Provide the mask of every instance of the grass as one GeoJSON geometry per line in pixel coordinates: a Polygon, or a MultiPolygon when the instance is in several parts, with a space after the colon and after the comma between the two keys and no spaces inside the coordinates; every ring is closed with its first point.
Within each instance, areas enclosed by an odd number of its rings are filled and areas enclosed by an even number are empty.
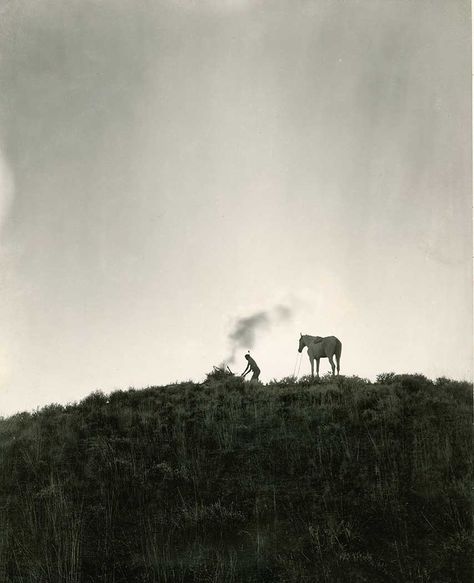
{"type": "Polygon", "coordinates": [[[374,383],[356,377],[324,378],[317,384],[307,377],[297,382],[290,377],[264,385],[243,382],[239,377],[209,378],[204,384],[187,383],[116,392],[106,396],[97,391],[76,405],[46,407],[32,414],[24,413],[0,420],[0,580],[7,582],[213,582],[218,583],[267,582],[378,582],[463,583],[472,581],[472,528],[470,498],[472,471],[472,385],[443,379],[432,382],[421,375],[384,374],[374,383]]]}

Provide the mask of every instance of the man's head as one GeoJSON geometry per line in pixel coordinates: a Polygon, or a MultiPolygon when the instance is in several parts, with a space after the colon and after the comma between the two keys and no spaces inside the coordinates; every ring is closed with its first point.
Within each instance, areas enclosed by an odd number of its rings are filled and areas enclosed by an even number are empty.
{"type": "Polygon", "coordinates": [[[248,361],[250,359],[250,355],[248,354],[246,354],[245,357],[248,361]]]}

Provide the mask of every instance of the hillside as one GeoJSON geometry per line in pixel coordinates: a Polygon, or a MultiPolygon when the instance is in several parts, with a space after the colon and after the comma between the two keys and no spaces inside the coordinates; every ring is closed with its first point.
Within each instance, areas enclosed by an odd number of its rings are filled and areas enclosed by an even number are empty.
{"type": "Polygon", "coordinates": [[[51,405],[32,414],[22,413],[0,421],[0,581],[17,583],[154,582],[389,582],[451,583],[471,581],[472,527],[470,517],[472,385],[443,379],[432,382],[424,377],[386,374],[375,383],[354,377],[324,378],[319,385],[306,378],[297,383],[288,379],[266,385],[243,383],[240,378],[120,391],[107,396],[95,392],[81,402],[67,406],[51,405]]]}

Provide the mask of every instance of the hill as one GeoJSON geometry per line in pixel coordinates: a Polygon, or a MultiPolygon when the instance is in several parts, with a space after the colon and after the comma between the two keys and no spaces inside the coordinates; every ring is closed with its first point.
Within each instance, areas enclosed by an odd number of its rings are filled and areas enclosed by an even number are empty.
{"type": "Polygon", "coordinates": [[[78,404],[48,406],[32,414],[24,413],[0,420],[0,580],[7,582],[73,583],[98,582],[324,582],[391,582],[450,583],[471,581],[472,527],[470,516],[472,385],[443,378],[433,382],[420,375],[385,374],[374,383],[356,377],[324,378],[318,385],[305,377],[299,382],[287,378],[267,385],[244,383],[240,378],[228,377],[199,384],[187,383],[115,392],[106,396],[97,391],[78,404]]]}

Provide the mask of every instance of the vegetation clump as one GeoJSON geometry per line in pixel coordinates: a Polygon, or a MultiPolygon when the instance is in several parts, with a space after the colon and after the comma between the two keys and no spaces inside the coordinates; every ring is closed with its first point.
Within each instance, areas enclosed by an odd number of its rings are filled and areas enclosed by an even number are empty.
{"type": "Polygon", "coordinates": [[[228,366],[226,367],[223,366],[219,367],[214,366],[212,371],[206,374],[206,381],[220,381],[235,377],[235,375],[228,366]]]}
{"type": "Polygon", "coordinates": [[[0,420],[0,580],[9,583],[204,582],[251,583],[370,582],[469,583],[472,579],[472,525],[470,515],[470,487],[472,479],[472,385],[443,378],[433,382],[420,375],[380,375],[375,383],[356,377],[323,377],[319,383],[308,377],[301,383],[290,377],[267,384],[247,383],[226,370],[214,369],[203,384],[186,383],[103,394],[97,391],[79,403],[66,406],[54,405],[0,420]]]}

